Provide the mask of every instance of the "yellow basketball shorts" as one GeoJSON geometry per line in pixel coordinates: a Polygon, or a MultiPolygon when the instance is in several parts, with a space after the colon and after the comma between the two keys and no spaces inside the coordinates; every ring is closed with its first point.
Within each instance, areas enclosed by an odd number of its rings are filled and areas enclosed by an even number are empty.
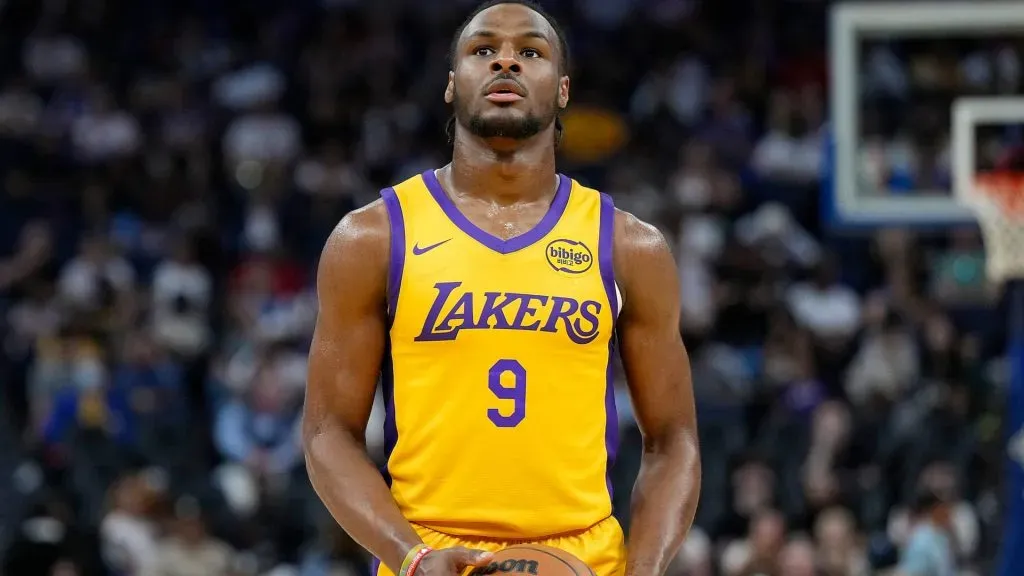
{"type": "MultiPolygon", "coordinates": [[[[535,540],[504,540],[465,536],[456,536],[443,533],[415,524],[412,525],[426,545],[436,549],[460,546],[494,552],[513,545],[530,544],[546,545],[563,550],[577,557],[592,568],[596,576],[620,576],[624,573],[626,554],[623,531],[615,518],[611,516],[581,532],[535,540]]],[[[374,558],[371,576],[394,576],[386,566],[374,558]]]]}

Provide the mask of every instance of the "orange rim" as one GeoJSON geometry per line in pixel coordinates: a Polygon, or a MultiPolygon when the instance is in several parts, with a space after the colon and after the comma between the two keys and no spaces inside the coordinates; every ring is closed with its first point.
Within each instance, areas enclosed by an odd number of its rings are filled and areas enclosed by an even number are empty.
{"type": "Polygon", "coordinates": [[[997,171],[977,174],[975,178],[975,193],[982,195],[994,202],[1009,214],[1017,218],[1024,217],[1024,173],[1018,172],[997,171]]]}

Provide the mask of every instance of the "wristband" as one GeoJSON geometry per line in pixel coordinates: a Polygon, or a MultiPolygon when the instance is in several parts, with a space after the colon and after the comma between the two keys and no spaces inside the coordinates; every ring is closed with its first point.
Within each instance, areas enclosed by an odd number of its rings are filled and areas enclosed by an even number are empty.
{"type": "Polygon", "coordinates": [[[424,544],[418,544],[411,549],[407,554],[403,562],[400,570],[398,576],[413,576],[423,558],[434,549],[424,544]]]}

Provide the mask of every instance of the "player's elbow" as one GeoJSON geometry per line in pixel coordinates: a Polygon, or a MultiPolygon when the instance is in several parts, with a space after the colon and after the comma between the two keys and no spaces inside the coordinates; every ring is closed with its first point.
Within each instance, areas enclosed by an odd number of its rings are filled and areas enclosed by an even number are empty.
{"type": "Polygon", "coordinates": [[[339,451],[339,442],[345,441],[328,418],[314,418],[307,414],[303,417],[302,436],[302,446],[307,473],[312,484],[317,488],[320,478],[329,478],[330,453],[339,451]]]}
{"type": "Polygon", "coordinates": [[[316,425],[308,426],[304,422],[302,440],[303,455],[307,475],[314,490],[319,494],[329,485],[330,472],[329,467],[329,460],[325,459],[327,455],[329,441],[326,434],[316,425]]]}
{"type": "Polygon", "coordinates": [[[699,442],[695,431],[685,428],[679,433],[679,438],[677,442],[679,446],[680,457],[685,474],[689,477],[699,482],[701,475],[701,463],[699,442]]]}
{"type": "Polygon", "coordinates": [[[302,445],[307,464],[307,468],[314,467],[319,458],[330,452],[332,445],[336,450],[338,442],[343,442],[348,435],[343,433],[337,422],[331,417],[307,413],[303,415],[302,430],[302,445]]]}
{"type": "Polygon", "coordinates": [[[644,455],[669,458],[677,462],[679,467],[688,475],[698,477],[701,473],[699,442],[695,431],[686,426],[667,427],[656,434],[649,434],[644,437],[644,455]]]}
{"type": "Polygon", "coordinates": [[[302,426],[301,441],[307,468],[311,475],[314,471],[313,468],[315,461],[317,446],[323,436],[322,423],[319,419],[314,419],[308,414],[303,415],[302,426]]]}
{"type": "Polygon", "coordinates": [[[699,495],[702,476],[702,471],[699,444],[696,433],[684,427],[678,434],[673,443],[673,459],[676,463],[682,485],[686,487],[687,499],[695,501],[699,495]]]}

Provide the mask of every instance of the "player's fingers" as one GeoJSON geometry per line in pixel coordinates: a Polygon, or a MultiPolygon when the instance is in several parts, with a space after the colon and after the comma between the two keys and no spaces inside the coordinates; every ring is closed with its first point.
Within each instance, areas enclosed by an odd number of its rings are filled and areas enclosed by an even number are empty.
{"type": "Polygon", "coordinates": [[[493,554],[489,552],[477,549],[472,549],[464,547],[454,547],[448,550],[453,559],[460,568],[464,568],[468,566],[479,566],[484,565],[489,562],[493,554]]]}

